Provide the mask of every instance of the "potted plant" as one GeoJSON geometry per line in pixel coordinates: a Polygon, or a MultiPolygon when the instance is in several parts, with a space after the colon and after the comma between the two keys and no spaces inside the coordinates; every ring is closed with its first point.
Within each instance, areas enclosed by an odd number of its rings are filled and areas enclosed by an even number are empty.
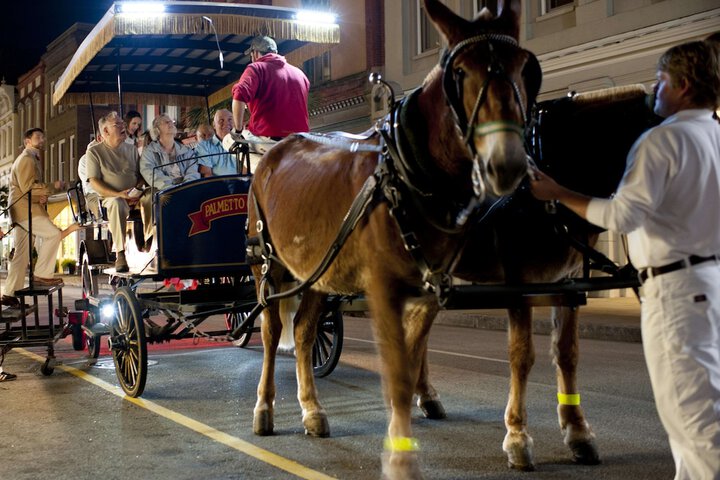
{"type": "Polygon", "coordinates": [[[64,274],[73,275],[75,274],[76,268],[76,260],[74,259],[68,258],[64,258],[61,262],[61,267],[64,274]]]}

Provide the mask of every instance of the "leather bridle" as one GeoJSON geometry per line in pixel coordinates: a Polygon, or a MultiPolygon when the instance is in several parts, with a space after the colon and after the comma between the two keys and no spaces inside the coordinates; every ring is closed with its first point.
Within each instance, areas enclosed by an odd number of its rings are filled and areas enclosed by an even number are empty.
{"type": "Polygon", "coordinates": [[[498,57],[494,52],[493,43],[500,43],[513,46],[527,53],[530,68],[536,69],[539,74],[540,67],[536,57],[530,52],[520,48],[514,37],[508,35],[487,33],[468,38],[458,43],[449,51],[445,53],[441,63],[443,71],[443,91],[454,117],[456,124],[463,135],[463,140],[473,161],[473,186],[476,197],[483,198],[485,189],[480,162],[474,145],[473,134],[483,136],[502,131],[517,133],[525,143],[526,132],[530,127],[530,119],[527,107],[530,103],[529,99],[523,100],[519,86],[506,72],[498,57]],[[471,116],[467,118],[463,104],[463,85],[464,71],[453,68],[454,61],[463,50],[479,43],[487,43],[490,53],[490,60],[488,66],[488,75],[479,91],[474,104],[471,116]],[[476,125],[478,112],[487,99],[488,87],[493,80],[509,83],[511,87],[516,101],[520,109],[523,124],[502,120],[483,122],[476,125]]]}

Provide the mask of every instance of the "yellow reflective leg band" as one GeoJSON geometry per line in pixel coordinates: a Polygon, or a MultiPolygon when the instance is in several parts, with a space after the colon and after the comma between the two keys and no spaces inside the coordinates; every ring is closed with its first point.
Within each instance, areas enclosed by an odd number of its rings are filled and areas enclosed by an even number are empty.
{"type": "Polygon", "coordinates": [[[410,452],[419,450],[419,445],[417,439],[410,437],[393,437],[395,438],[386,437],[384,443],[384,449],[393,452],[410,452]]]}
{"type": "Polygon", "coordinates": [[[558,392],[557,395],[558,403],[561,405],[568,405],[575,406],[580,405],[580,394],[566,394],[558,392]]]}

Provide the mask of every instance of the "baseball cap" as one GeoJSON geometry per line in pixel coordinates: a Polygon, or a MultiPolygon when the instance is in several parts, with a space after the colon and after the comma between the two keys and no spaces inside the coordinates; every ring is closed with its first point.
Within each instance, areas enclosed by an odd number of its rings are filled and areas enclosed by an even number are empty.
{"type": "Polygon", "coordinates": [[[253,39],[249,48],[245,51],[245,55],[247,55],[254,50],[260,53],[277,53],[277,45],[275,41],[270,37],[266,36],[258,36],[253,39]]]}

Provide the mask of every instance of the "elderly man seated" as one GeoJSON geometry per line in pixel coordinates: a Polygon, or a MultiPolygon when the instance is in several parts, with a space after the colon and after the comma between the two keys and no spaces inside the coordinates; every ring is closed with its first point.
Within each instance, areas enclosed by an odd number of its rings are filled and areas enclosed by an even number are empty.
{"type": "Polygon", "coordinates": [[[102,137],[102,142],[89,148],[87,152],[87,176],[91,187],[100,196],[102,206],[107,209],[108,225],[113,241],[113,250],[116,254],[115,268],[117,272],[127,272],[129,269],[125,255],[125,235],[128,214],[133,207],[140,205],[143,222],[147,225],[151,220],[151,197],[149,193],[143,194],[138,190],[144,183],[138,169],[139,158],[137,149],[124,141],[127,137],[125,124],[117,112],[112,112],[99,119],[99,130],[102,137]]]}
{"type": "Polygon", "coordinates": [[[208,177],[214,175],[224,175],[237,174],[237,162],[235,156],[229,153],[223,146],[223,140],[233,129],[233,122],[232,113],[226,109],[222,109],[215,112],[213,124],[215,135],[208,140],[204,140],[198,143],[196,150],[199,157],[200,171],[202,177],[208,177]]]}

